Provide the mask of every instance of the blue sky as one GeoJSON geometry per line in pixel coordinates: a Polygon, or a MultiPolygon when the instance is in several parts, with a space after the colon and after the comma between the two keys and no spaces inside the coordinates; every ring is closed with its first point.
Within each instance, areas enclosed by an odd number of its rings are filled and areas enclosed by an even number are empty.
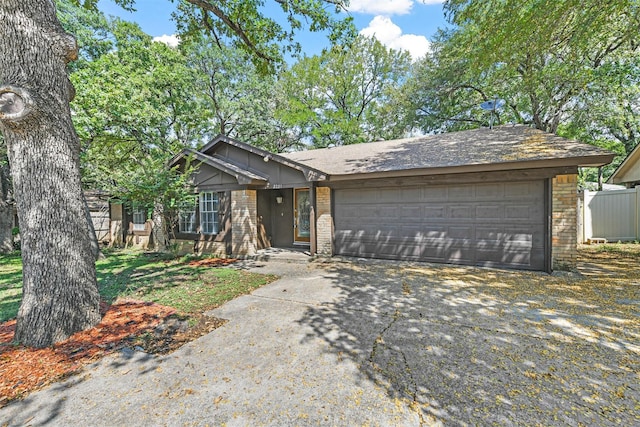
{"type": "MultiPolygon", "coordinates": [[[[376,37],[384,44],[391,48],[408,50],[415,59],[421,56],[429,49],[429,41],[440,27],[447,26],[442,9],[442,0],[351,0],[349,9],[359,31],[363,34],[376,37]]],[[[167,41],[175,32],[175,25],[171,20],[170,16],[176,4],[168,0],[136,0],[136,13],[128,13],[110,0],[100,0],[99,7],[104,13],[121,17],[127,20],[137,22],[145,32],[154,37],[163,37],[167,41]]],[[[298,40],[302,45],[304,54],[313,55],[318,53],[329,44],[324,34],[300,33],[298,40]]]]}

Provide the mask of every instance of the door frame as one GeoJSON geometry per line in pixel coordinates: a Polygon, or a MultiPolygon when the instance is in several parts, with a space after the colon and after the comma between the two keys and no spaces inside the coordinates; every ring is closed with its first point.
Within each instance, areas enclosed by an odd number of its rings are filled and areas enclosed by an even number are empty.
{"type": "Polygon", "coordinates": [[[294,231],[294,244],[310,244],[311,230],[310,224],[311,202],[311,189],[308,187],[303,187],[299,188],[294,188],[294,200],[293,209],[294,219],[293,223],[294,231]],[[300,228],[298,222],[298,196],[299,198],[298,193],[306,192],[309,206],[308,216],[307,220],[309,224],[309,236],[301,236],[298,232],[300,228]]]}

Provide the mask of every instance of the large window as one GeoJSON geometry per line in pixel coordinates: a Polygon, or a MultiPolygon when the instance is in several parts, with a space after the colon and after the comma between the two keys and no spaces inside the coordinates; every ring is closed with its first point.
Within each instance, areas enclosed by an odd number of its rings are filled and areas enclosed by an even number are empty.
{"type": "Polygon", "coordinates": [[[145,231],[145,224],[147,220],[147,210],[139,206],[134,205],[132,214],[133,220],[133,231],[145,231]]]}
{"type": "Polygon", "coordinates": [[[179,232],[184,233],[197,233],[197,218],[196,214],[197,196],[192,201],[188,201],[181,206],[179,212],[179,232]]]}
{"type": "Polygon", "coordinates": [[[219,198],[218,193],[210,192],[206,192],[204,193],[200,193],[200,201],[199,205],[200,211],[200,222],[201,232],[204,234],[217,234],[219,231],[219,198]]]}

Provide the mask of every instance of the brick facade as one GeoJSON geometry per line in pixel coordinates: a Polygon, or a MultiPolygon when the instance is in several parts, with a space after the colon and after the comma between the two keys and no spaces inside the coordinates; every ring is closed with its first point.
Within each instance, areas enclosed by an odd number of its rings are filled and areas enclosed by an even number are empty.
{"type": "Polygon", "coordinates": [[[552,264],[554,269],[567,269],[576,267],[577,255],[577,174],[570,174],[568,175],[559,175],[554,178],[552,184],[553,203],[552,206],[552,264]]]}
{"type": "Polygon", "coordinates": [[[318,254],[331,256],[333,254],[332,247],[333,223],[331,211],[331,189],[327,187],[316,187],[316,205],[317,213],[316,232],[317,252],[318,254]]]}
{"type": "Polygon", "coordinates": [[[231,192],[232,254],[235,255],[254,255],[257,250],[257,190],[239,190],[231,192]]]}

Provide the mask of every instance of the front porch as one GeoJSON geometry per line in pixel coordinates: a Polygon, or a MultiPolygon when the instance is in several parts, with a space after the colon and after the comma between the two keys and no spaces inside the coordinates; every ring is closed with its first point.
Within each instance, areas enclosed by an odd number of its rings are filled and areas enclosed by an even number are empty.
{"type": "Polygon", "coordinates": [[[328,188],[301,187],[297,188],[246,190],[233,191],[231,195],[231,206],[232,252],[234,256],[252,256],[260,250],[270,248],[293,249],[307,250],[310,255],[322,254],[331,256],[331,224],[330,193],[328,188]]]}

